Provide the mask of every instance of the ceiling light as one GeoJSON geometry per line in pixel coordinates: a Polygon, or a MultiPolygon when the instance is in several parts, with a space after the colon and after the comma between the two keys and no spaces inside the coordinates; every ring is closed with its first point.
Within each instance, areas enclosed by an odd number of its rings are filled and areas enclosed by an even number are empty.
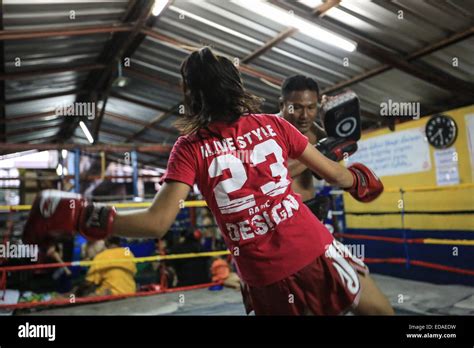
{"type": "Polygon", "coordinates": [[[92,144],[94,141],[94,140],[89,130],[83,121],[82,122],[81,120],[79,124],[88,141],[92,144]]]}
{"type": "Polygon", "coordinates": [[[58,176],[62,176],[63,174],[63,166],[60,164],[59,163],[56,169],[56,172],[58,176]]]}
{"type": "Polygon", "coordinates": [[[346,39],[343,37],[290,13],[281,8],[272,5],[267,2],[260,0],[254,0],[250,6],[248,1],[240,0],[231,0],[231,2],[246,9],[250,10],[275,22],[293,27],[297,29],[302,33],[312,38],[350,52],[354,52],[357,46],[354,41],[346,39]]]}
{"type": "Polygon", "coordinates": [[[152,13],[154,16],[158,16],[163,10],[166,6],[168,2],[167,0],[155,0],[155,2],[152,9],[152,13]]]}

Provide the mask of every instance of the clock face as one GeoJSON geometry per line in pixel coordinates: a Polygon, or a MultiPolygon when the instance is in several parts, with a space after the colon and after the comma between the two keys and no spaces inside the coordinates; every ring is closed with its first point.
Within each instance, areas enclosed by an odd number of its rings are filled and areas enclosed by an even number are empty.
{"type": "Polygon", "coordinates": [[[435,115],[427,122],[425,130],[428,142],[433,146],[440,149],[446,148],[451,146],[455,142],[457,135],[457,126],[453,118],[445,115],[435,115]]]}

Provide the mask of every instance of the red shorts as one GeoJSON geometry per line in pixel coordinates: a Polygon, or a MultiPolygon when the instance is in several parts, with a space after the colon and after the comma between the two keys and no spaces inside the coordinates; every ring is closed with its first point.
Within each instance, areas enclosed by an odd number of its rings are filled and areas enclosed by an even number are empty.
{"type": "Polygon", "coordinates": [[[246,285],[242,285],[242,294],[247,314],[254,310],[256,315],[303,315],[307,314],[320,315],[338,315],[343,314],[358,304],[360,293],[360,284],[358,273],[367,274],[369,269],[361,260],[353,256],[343,244],[335,240],[324,253],[311,263],[289,277],[264,287],[257,287],[246,285]]]}

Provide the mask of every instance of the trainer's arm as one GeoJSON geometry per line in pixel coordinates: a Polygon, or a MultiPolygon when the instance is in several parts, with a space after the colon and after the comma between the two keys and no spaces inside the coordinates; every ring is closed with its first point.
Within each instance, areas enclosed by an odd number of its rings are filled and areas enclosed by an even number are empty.
{"type": "Polygon", "coordinates": [[[162,238],[166,233],[174,221],[180,209],[180,205],[187,197],[191,187],[186,184],[175,181],[167,181],[161,188],[155,197],[152,205],[148,208],[143,210],[128,212],[119,212],[115,218],[113,226],[113,235],[118,236],[136,238],[162,238]]]}
{"type": "Polygon", "coordinates": [[[295,159],[288,159],[288,170],[290,174],[291,177],[293,178],[299,175],[304,172],[307,168],[306,166],[299,161],[295,159]]]}
{"type": "Polygon", "coordinates": [[[326,180],[329,184],[338,186],[342,188],[347,188],[352,186],[354,180],[352,174],[343,166],[327,158],[312,145],[308,144],[302,154],[298,159],[298,160],[311,170],[319,175],[326,180]]]}

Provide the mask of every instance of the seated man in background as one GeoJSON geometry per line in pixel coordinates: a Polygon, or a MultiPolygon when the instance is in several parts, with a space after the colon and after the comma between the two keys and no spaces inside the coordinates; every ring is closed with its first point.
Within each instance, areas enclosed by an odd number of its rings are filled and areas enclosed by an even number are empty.
{"type": "Polygon", "coordinates": [[[105,241],[106,249],[95,256],[93,261],[100,261],[120,259],[129,259],[129,261],[106,263],[97,263],[92,265],[89,269],[86,276],[85,283],[79,286],[74,293],[79,296],[95,296],[114,295],[136,293],[136,285],[134,277],[137,272],[136,265],[132,260],[134,257],[133,253],[128,249],[120,247],[120,238],[112,237],[105,241]]]}
{"type": "Polygon", "coordinates": [[[217,256],[212,263],[211,267],[212,281],[215,282],[221,282],[224,286],[236,289],[240,289],[240,279],[236,272],[231,269],[231,265],[223,258],[217,256]]]}
{"type": "Polygon", "coordinates": [[[84,262],[85,261],[93,260],[95,256],[101,252],[106,249],[104,240],[98,240],[96,241],[86,241],[81,247],[81,258],[84,262]]]}
{"type": "MultiPolygon", "coordinates": [[[[72,274],[71,270],[67,267],[62,267],[54,270],[51,276],[55,283],[55,290],[60,293],[65,293],[70,291],[72,287],[71,282],[71,278],[72,274]]],[[[47,248],[46,254],[47,260],[51,261],[54,263],[65,263],[64,258],[64,247],[62,243],[56,243],[47,248]]]]}
{"type": "MultiPolygon", "coordinates": [[[[178,280],[178,287],[202,284],[209,282],[210,276],[209,278],[210,258],[208,257],[200,257],[196,258],[171,260],[167,263],[175,269],[178,280]]],[[[180,238],[179,244],[169,249],[171,254],[176,254],[199,253],[203,251],[201,243],[202,233],[198,230],[194,230],[190,228],[180,238]]]]}

